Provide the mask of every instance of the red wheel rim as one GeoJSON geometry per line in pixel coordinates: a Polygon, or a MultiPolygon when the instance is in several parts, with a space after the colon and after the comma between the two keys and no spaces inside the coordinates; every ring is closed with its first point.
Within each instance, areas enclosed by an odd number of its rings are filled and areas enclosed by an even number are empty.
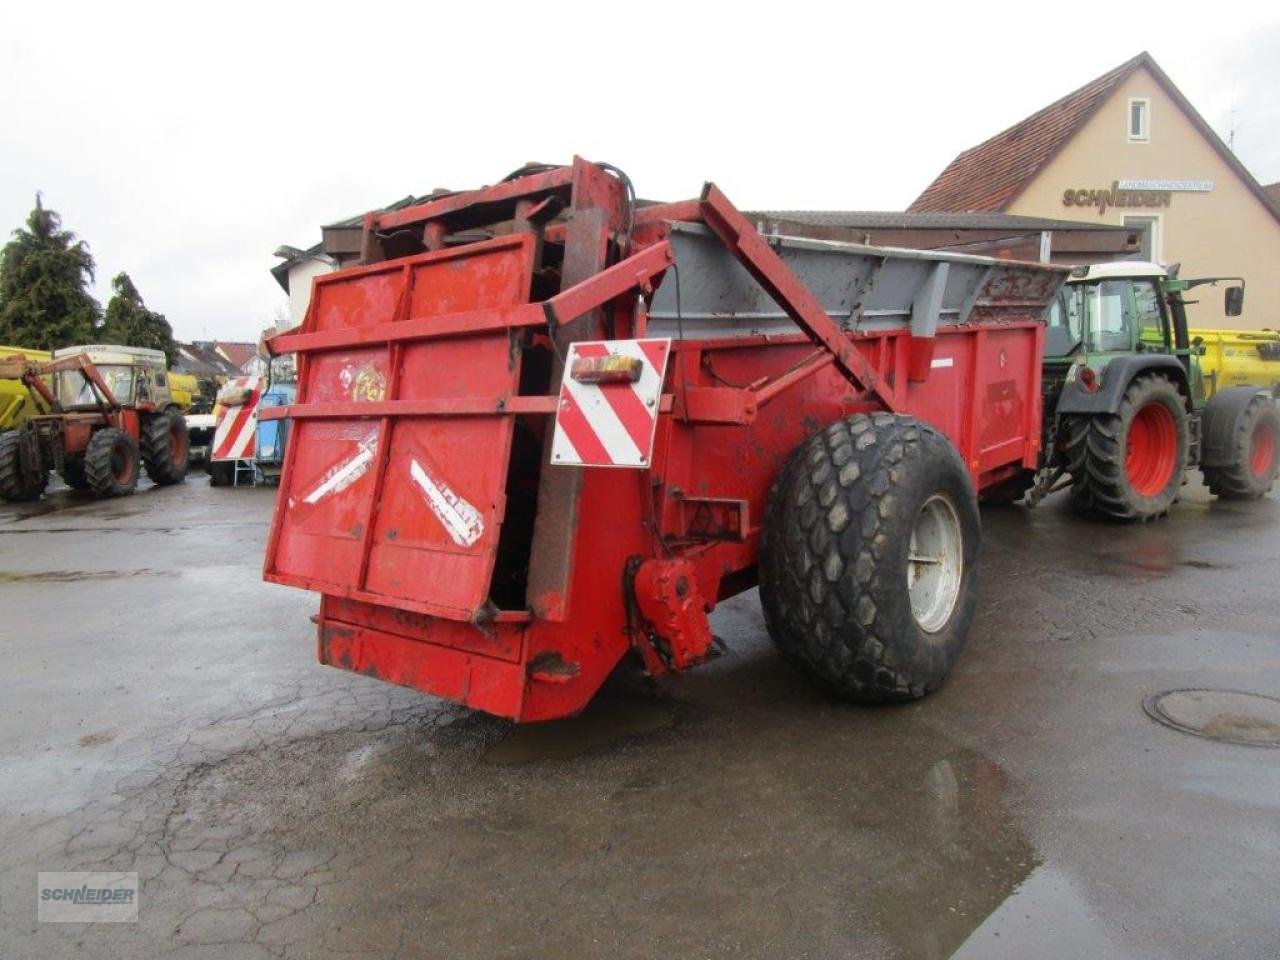
{"type": "Polygon", "coordinates": [[[1250,469],[1254,476],[1260,478],[1267,478],[1274,469],[1276,452],[1276,434],[1268,421],[1264,420],[1256,424],[1251,438],[1250,459],[1250,469]]]}
{"type": "Polygon", "coordinates": [[[1177,463],[1178,446],[1176,424],[1172,413],[1164,404],[1152,402],[1141,408],[1131,422],[1128,434],[1125,465],[1128,479],[1135,492],[1142,497],[1152,497],[1164,490],[1172,479],[1177,463]]]}
{"type": "Polygon", "coordinates": [[[133,477],[133,461],[127,444],[122,441],[115,445],[112,451],[111,460],[112,471],[117,483],[122,484],[128,484],[133,477]]]}
{"type": "Polygon", "coordinates": [[[177,423],[173,423],[169,430],[172,455],[172,459],[174,463],[180,463],[187,455],[188,437],[186,431],[177,423]]]}

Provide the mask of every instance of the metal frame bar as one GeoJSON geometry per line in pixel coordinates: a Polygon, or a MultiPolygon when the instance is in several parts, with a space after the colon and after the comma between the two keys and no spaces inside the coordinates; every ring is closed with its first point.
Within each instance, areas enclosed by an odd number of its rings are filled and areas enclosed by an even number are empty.
{"type": "Polygon", "coordinates": [[[831,353],[839,370],[855,387],[874,396],[892,412],[901,410],[901,399],[896,390],[890,389],[877,372],[858,352],[852,343],[805,286],[786,265],[755,228],[713,183],[706,183],[699,201],[703,220],[727,248],[800,328],[817,344],[831,353]]]}
{"type": "Polygon", "coordinates": [[[453,194],[434,200],[396,210],[373,214],[369,226],[376,230],[401,228],[454,215],[472,207],[511,202],[534,195],[569,188],[574,178],[574,166],[562,166],[552,170],[528,175],[495,185],[453,194]]]}

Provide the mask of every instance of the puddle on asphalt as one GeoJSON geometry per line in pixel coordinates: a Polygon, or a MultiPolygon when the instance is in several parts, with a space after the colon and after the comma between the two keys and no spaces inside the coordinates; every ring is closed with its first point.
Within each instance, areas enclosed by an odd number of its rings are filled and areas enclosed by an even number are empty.
{"type": "Polygon", "coordinates": [[[1067,876],[1051,866],[1040,866],[977,927],[951,956],[951,960],[1022,960],[1028,957],[1051,955],[1099,960],[1128,960],[1133,953],[1116,944],[1092,912],[1080,892],[1067,876]]]}
{"type": "Polygon", "coordinates": [[[508,735],[487,750],[482,758],[489,764],[510,765],[572,758],[590,750],[628,738],[672,727],[675,722],[675,706],[669,701],[613,696],[598,696],[580,715],[567,719],[515,726],[508,735]]]}

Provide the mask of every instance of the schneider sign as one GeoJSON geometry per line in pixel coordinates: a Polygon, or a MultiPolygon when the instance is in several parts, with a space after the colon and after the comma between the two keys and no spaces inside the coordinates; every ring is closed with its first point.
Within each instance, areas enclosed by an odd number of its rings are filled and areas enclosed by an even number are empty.
{"type": "Polygon", "coordinates": [[[1096,207],[1100,215],[1110,207],[1129,207],[1146,208],[1169,207],[1173,192],[1210,192],[1214,185],[1212,181],[1190,180],[1115,180],[1109,189],[1066,189],[1063,194],[1063,206],[1096,207]]]}

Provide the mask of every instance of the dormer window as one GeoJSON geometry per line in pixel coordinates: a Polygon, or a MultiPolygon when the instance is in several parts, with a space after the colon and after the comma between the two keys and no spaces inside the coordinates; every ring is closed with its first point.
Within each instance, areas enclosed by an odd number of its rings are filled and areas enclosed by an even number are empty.
{"type": "Polygon", "coordinates": [[[1149,98],[1129,98],[1128,103],[1128,140],[1132,142],[1149,142],[1149,125],[1150,103],[1149,98]]]}

